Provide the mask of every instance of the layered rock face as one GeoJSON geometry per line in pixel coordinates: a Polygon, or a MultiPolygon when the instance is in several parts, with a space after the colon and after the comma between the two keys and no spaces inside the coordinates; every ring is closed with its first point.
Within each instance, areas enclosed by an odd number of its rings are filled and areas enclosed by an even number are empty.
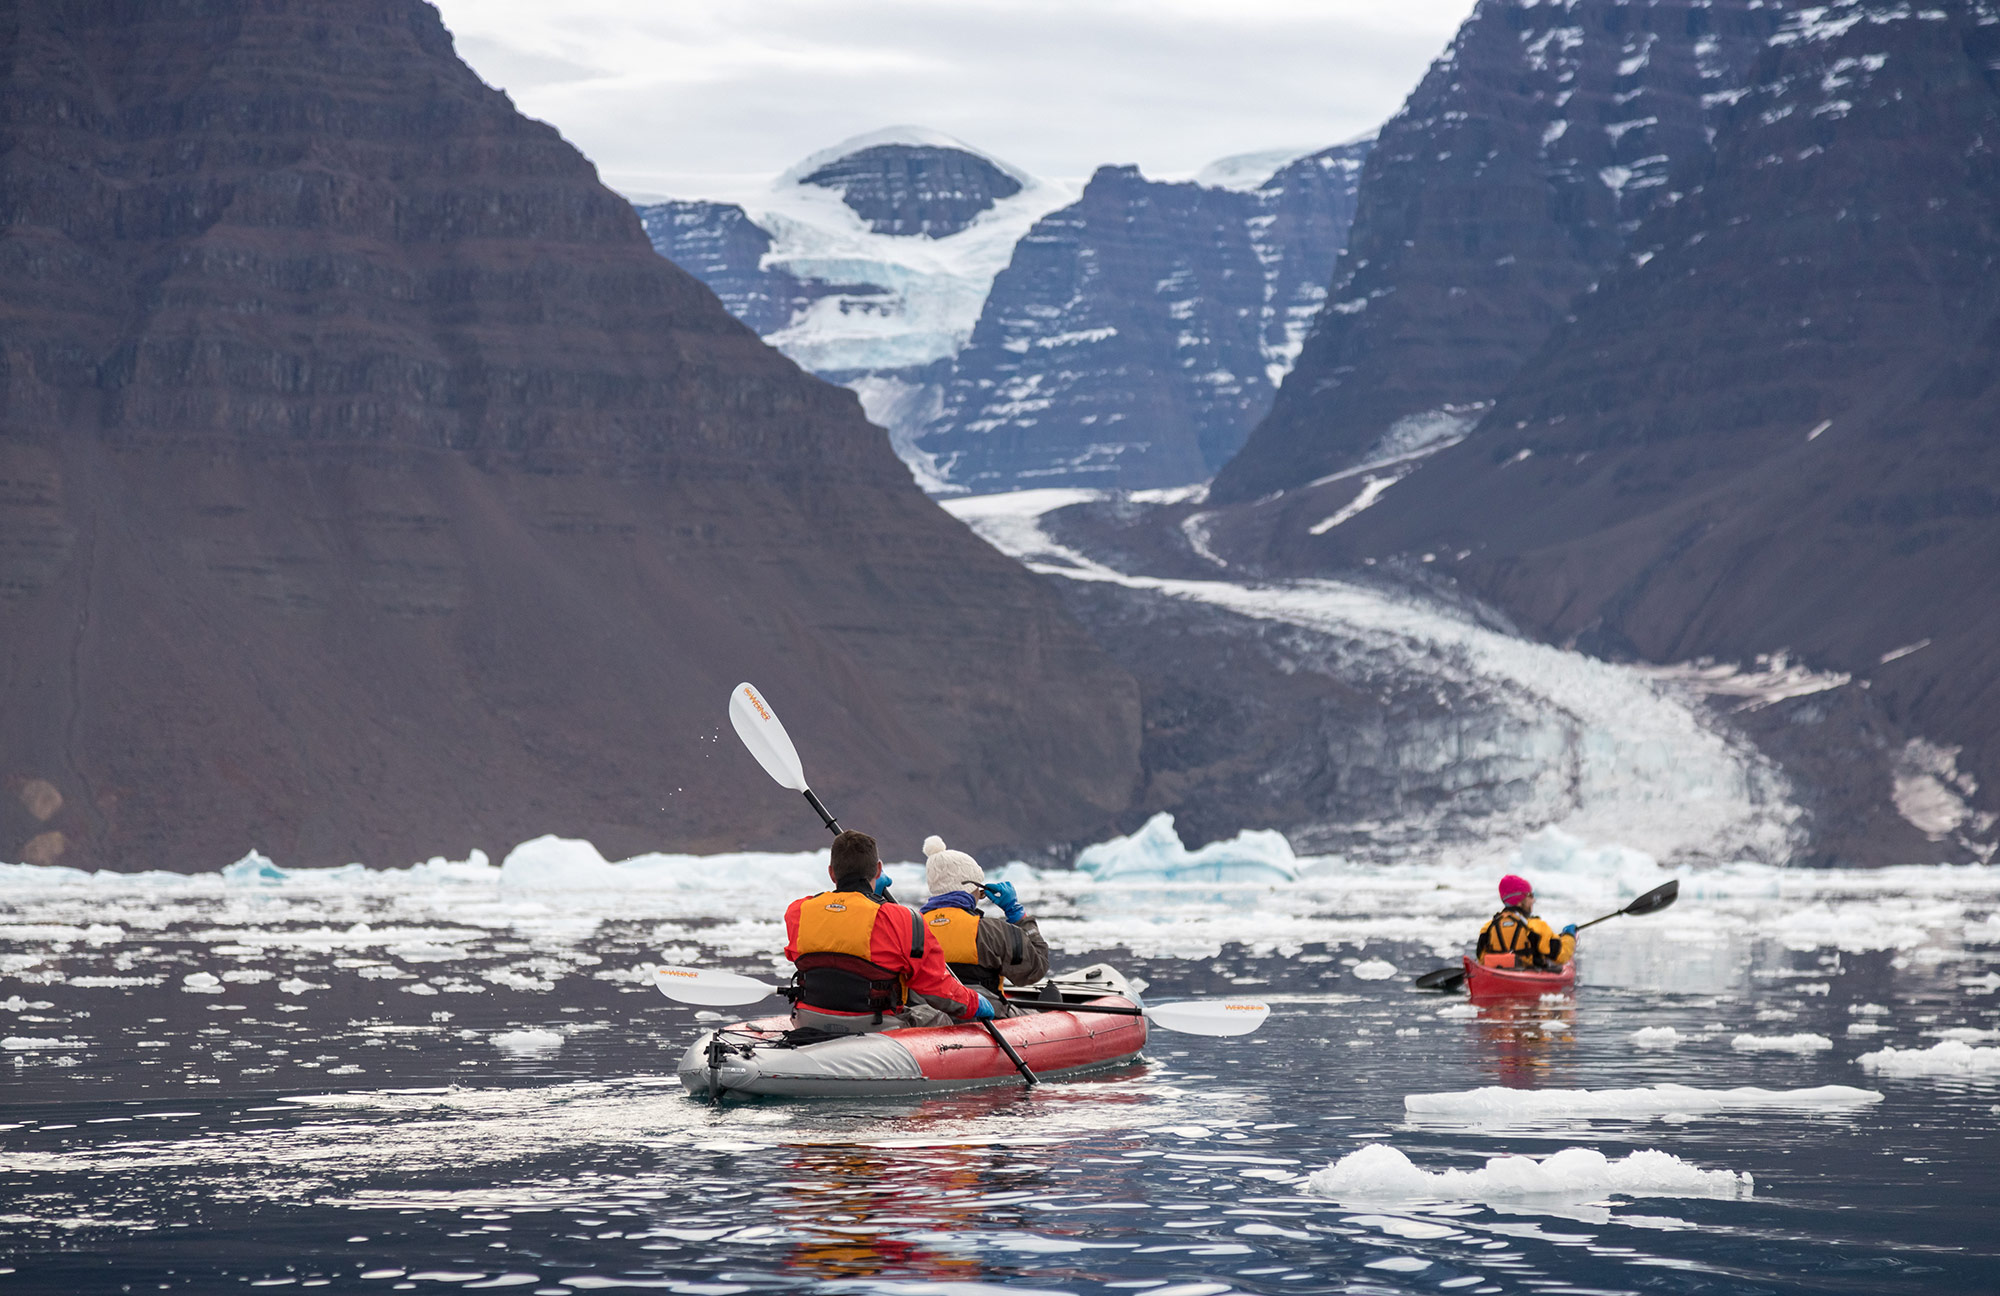
{"type": "Polygon", "coordinates": [[[956,148],[902,144],[880,144],[850,153],[812,170],[801,182],[840,192],[842,202],[866,222],[873,233],[895,235],[920,235],[939,239],[961,232],[998,201],[1021,192],[1022,183],[982,156],[956,148]]]}
{"type": "Polygon", "coordinates": [[[608,852],[816,844],[824,830],[739,751],[720,720],[728,689],[748,676],[780,706],[825,799],[893,852],[935,830],[994,847],[1091,836],[1128,800],[1137,772],[1136,691],[1028,577],[924,501],[849,393],[807,377],[728,316],[706,288],[653,253],[631,210],[550,127],[523,118],[459,62],[433,9],[412,0],[221,0],[205,6],[30,0],[12,7],[0,84],[0,562],[0,858],[110,867],[211,867],[257,846],[288,864],[399,863],[554,832],[590,837],[608,852]]]}
{"type": "Polygon", "coordinates": [[[1640,6],[1620,0],[1569,0],[1563,4],[1483,0],[1381,137],[1365,168],[1360,205],[1325,308],[1267,416],[1213,484],[1217,501],[1249,499],[1362,463],[1404,455],[1463,434],[1570,310],[1573,299],[1613,266],[1637,222],[1684,187],[1678,173],[1707,161],[1709,127],[1784,12],[1764,0],[1672,0],[1640,6]]]}
{"type": "Polygon", "coordinates": [[[1633,252],[1513,381],[1475,433],[1390,490],[1379,505],[1314,538],[1298,512],[1277,528],[1288,563],[1319,567],[1423,550],[1544,634],[1605,651],[1665,660],[1792,651],[1817,666],[1851,673],[1917,741],[1895,756],[1897,808],[1935,840],[1988,850],[2000,779],[2000,477],[2000,155],[2000,9],[1986,0],[1917,9],[1883,0],[1850,0],[1798,12],[1758,62],[1723,124],[1713,165],[1677,204],[1657,210],[1633,238],[1633,252]]]}
{"type": "Polygon", "coordinates": [[[1317,152],[1284,166],[1254,191],[1149,181],[1134,167],[1101,168],[1077,204],[1044,218],[1017,246],[1010,266],[996,278],[969,345],[957,358],[937,418],[915,438],[943,479],[977,493],[1049,485],[1140,488],[1204,481],[1237,450],[1296,356],[1353,216],[1358,176],[1367,142],[1317,152]]]}

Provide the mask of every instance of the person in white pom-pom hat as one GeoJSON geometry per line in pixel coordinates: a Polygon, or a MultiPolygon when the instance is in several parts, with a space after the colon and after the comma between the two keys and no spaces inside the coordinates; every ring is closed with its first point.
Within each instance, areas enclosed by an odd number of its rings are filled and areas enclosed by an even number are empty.
{"type": "Polygon", "coordinates": [[[920,909],[927,929],[944,951],[947,965],[962,983],[995,1001],[996,1015],[1005,1016],[1032,1010],[1010,1009],[1001,998],[1003,987],[1033,984],[1048,975],[1049,951],[1034,919],[1027,917],[1010,882],[986,883],[982,867],[968,854],[949,849],[940,837],[933,835],[924,841],[927,885],[932,898],[920,909]],[[974,898],[981,894],[1001,911],[1001,917],[980,911],[974,898]]]}

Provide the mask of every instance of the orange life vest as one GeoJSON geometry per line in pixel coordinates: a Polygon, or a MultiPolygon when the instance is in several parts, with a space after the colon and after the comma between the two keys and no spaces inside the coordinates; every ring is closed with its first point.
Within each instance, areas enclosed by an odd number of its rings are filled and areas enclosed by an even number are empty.
{"type": "MultiPolygon", "coordinates": [[[[836,1013],[874,1013],[879,1021],[881,1013],[898,1008],[907,1003],[907,978],[870,960],[880,902],[860,892],[834,891],[811,896],[800,904],[797,934],[798,1001],[806,1006],[836,1013]]],[[[922,923],[912,921],[913,958],[921,956],[924,936],[922,923]]]]}
{"type": "Polygon", "coordinates": [[[1481,931],[1477,945],[1478,961],[1485,966],[1499,968],[1547,969],[1562,965],[1562,939],[1550,931],[1547,936],[1553,943],[1553,949],[1545,951],[1540,947],[1543,933],[1536,930],[1533,921],[1510,907],[1497,914],[1481,931]]]}
{"type": "Polygon", "coordinates": [[[1004,986],[999,970],[981,965],[977,942],[981,918],[976,912],[952,907],[941,907],[922,916],[933,938],[937,940],[951,971],[966,986],[981,986],[997,992],[1004,986]]]}

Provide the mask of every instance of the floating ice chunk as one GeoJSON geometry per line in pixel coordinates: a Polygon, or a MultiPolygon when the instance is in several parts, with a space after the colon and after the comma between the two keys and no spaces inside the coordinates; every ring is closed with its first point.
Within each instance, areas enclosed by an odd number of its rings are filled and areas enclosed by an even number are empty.
{"type": "Polygon", "coordinates": [[[1165,812],[1155,815],[1137,833],[1085,848],[1076,859],[1076,870],[1102,880],[1140,879],[1179,882],[1257,882],[1297,880],[1299,872],[1297,859],[1283,834],[1272,830],[1245,830],[1230,840],[1213,842],[1190,853],[1174,830],[1174,816],[1165,812]]]}
{"type": "Polygon", "coordinates": [[[1503,1201],[1535,1198],[1588,1201],[1612,1195],[1695,1197],[1731,1199],[1751,1196],[1754,1185],[1751,1175],[1724,1170],[1705,1170],[1659,1150],[1641,1150],[1612,1161],[1593,1148],[1570,1147],[1539,1161],[1523,1155],[1490,1158],[1481,1170],[1426,1171],[1414,1165],[1404,1153],[1387,1145],[1371,1144],[1310,1175],[1307,1189],[1328,1197],[1360,1201],[1443,1200],[1503,1201]]]}
{"type": "Polygon", "coordinates": [[[2000,1029],[1994,1029],[1963,1027],[1956,1027],[1924,1032],[1946,1040],[1953,1040],[1969,1044],[2000,1040],[2000,1029]]]}
{"type": "Polygon", "coordinates": [[[1752,1087],[1713,1090],[1675,1084],[1606,1090],[1566,1089],[1530,1090],[1490,1087],[1467,1091],[1407,1095],[1403,1103],[1410,1115],[1469,1124],[1529,1124],[1572,1121],[1583,1117],[1634,1118],[1663,1116],[1669,1113],[1712,1114],[1728,1111],[1767,1110],[1835,1111],[1852,1109],[1883,1101],[1880,1092],[1844,1086],[1826,1086],[1789,1090],[1774,1090],[1752,1087]]]}
{"type": "Polygon", "coordinates": [[[1959,1040],[1948,1039],[1926,1049],[1906,1049],[1887,1048],[1862,1055],[1858,1060],[1863,1069],[1885,1075],[1903,1077],[1930,1076],[1983,1076],[2000,1075],[2000,1048],[1978,1048],[1959,1040]]]}
{"type": "Polygon", "coordinates": [[[541,1029],[523,1029],[495,1034],[488,1041],[504,1052],[522,1056],[530,1056],[555,1052],[560,1049],[564,1041],[564,1036],[556,1031],[541,1029]]]}
{"type": "Polygon", "coordinates": [[[1478,1018],[1479,1010],[1475,1005],[1468,1003],[1458,1003],[1449,1005],[1437,1011],[1434,1016],[1441,1019],[1463,1019],[1478,1018]]]}
{"type": "Polygon", "coordinates": [[[280,982],[277,988],[285,994],[296,995],[312,990],[321,990],[329,988],[326,984],[311,982],[295,976],[280,982]]]}
{"type": "Polygon", "coordinates": [[[203,971],[188,974],[183,977],[182,991],[190,993],[215,994],[222,994],[222,984],[219,978],[210,973],[203,971]]]}
{"type": "Polygon", "coordinates": [[[275,973],[262,969],[232,969],[221,974],[221,981],[234,984],[256,984],[274,979],[275,973]]]}
{"type": "Polygon", "coordinates": [[[1968,994],[1990,994],[2000,989],[2000,973],[1989,972],[1980,977],[1963,979],[1958,983],[1968,994]]]}
{"type": "Polygon", "coordinates": [[[226,884],[239,885],[273,885],[285,883],[289,877],[287,871],[276,866],[272,859],[253,849],[240,859],[222,870],[222,875],[226,884]]]}
{"type": "Polygon", "coordinates": [[[1731,1041],[1732,1048],[1738,1051],[1751,1052],[1789,1052],[1802,1054],[1832,1049],[1832,1041],[1826,1036],[1810,1033],[1800,1033],[1780,1036],[1761,1036],[1749,1034],[1738,1034],[1731,1041]]]}
{"type": "Polygon", "coordinates": [[[1676,1048],[1686,1037],[1670,1026],[1644,1027],[1632,1032],[1630,1038],[1636,1047],[1650,1049],[1676,1048]]]}
{"type": "Polygon", "coordinates": [[[0,1040],[0,1048],[15,1051],[30,1051],[63,1046],[66,1042],[59,1038],[48,1037],[8,1036],[0,1040]]]}
{"type": "Polygon", "coordinates": [[[1352,975],[1359,979],[1371,981],[1391,979],[1398,974],[1398,970],[1394,964],[1382,959],[1371,959],[1357,964],[1351,968],[1352,975]]]}
{"type": "Polygon", "coordinates": [[[1857,1021],[1849,1024],[1846,1030],[1848,1036],[1865,1036],[1885,1032],[1888,1028],[1881,1024],[1869,1021],[1857,1021]]]}

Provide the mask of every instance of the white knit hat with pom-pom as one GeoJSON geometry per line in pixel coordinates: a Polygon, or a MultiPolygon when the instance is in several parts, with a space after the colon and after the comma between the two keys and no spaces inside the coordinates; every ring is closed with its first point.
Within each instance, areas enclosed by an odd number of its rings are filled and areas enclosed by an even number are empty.
{"type": "Polygon", "coordinates": [[[923,850],[927,860],[926,879],[930,894],[934,896],[957,890],[968,890],[971,884],[984,882],[982,867],[969,854],[948,849],[940,836],[932,835],[923,842],[923,850]]]}

